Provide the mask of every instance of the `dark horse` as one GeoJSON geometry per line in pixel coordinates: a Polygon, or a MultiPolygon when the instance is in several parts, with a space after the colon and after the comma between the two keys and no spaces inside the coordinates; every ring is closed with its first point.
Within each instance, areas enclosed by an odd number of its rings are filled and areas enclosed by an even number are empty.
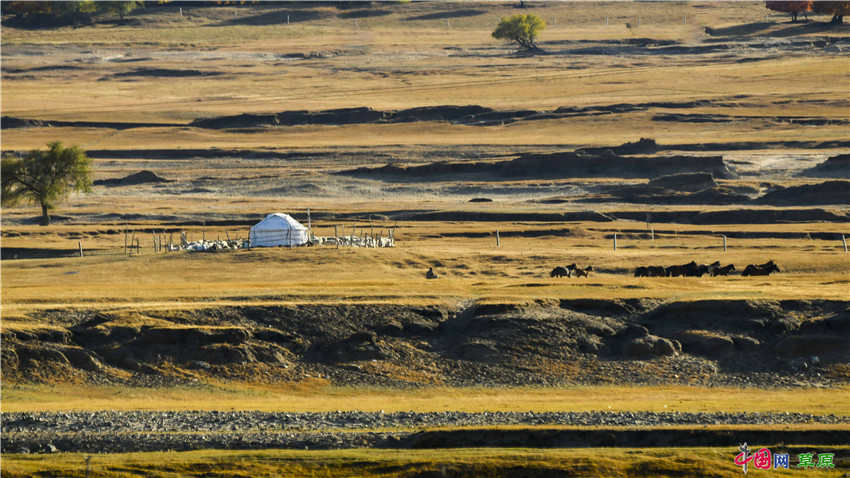
{"type": "Polygon", "coordinates": [[[774,272],[781,272],[777,265],[771,260],[771,261],[761,265],[749,265],[743,270],[742,276],[766,276],[774,272]]]}
{"type": "Polygon", "coordinates": [[[672,277],[684,276],[689,277],[700,277],[703,273],[699,267],[696,263],[692,261],[691,263],[680,265],[671,266],[666,269],[667,276],[672,277]]]}
{"type": "Polygon", "coordinates": [[[711,272],[711,277],[722,276],[728,276],[729,272],[735,270],[734,264],[730,264],[723,267],[718,267],[714,268],[711,272]]]}
{"type": "Polygon", "coordinates": [[[550,277],[571,277],[570,271],[566,268],[562,266],[556,266],[550,273],[550,277]]]}

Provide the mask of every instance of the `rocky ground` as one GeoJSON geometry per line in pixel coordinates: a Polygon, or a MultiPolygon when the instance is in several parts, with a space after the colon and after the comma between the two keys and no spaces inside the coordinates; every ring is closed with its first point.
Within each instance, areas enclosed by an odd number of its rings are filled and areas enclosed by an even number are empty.
{"type": "MultiPolygon", "coordinates": [[[[85,452],[90,453],[183,450],[210,448],[248,449],[269,448],[316,449],[370,447],[414,447],[440,436],[421,432],[423,428],[444,427],[488,427],[508,425],[542,428],[555,426],[602,427],[616,440],[629,440],[628,434],[620,435],[615,427],[650,427],[724,425],[850,424],[850,417],[830,415],[822,416],[796,413],[722,413],[586,412],[488,412],[474,413],[452,412],[399,412],[393,413],[352,411],[320,413],[181,411],[100,411],[96,412],[44,413],[5,413],[2,417],[2,453],[85,452]]],[[[836,439],[828,431],[819,431],[828,444],[836,439]]],[[[589,433],[593,440],[601,438],[597,429],[574,432],[589,433]]],[[[479,440],[490,431],[482,430],[483,435],[475,435],[479,440]]],[[[675,431],[667,429],[666,434],[675,435],[675,431]]],[[[722,432],[718,438],[701,438],[722,440],[722,432]]]]}

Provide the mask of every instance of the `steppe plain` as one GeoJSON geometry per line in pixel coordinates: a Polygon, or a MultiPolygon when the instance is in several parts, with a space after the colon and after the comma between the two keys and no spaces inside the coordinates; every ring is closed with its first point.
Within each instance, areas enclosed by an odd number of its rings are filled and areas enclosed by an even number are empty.
{"type": "Polygon", "coordinates": [[[738,476],[732,460],[743,441],[791,454],[813,451],[836,453],[834,470],[788,470],[788,474],[838,475],[849,471],[850,388],[850,260],[841,238],[850,234],[848,28],[815,21],[793,24],[756,2],[694,2],[532,3],[523,11],[511,3],[349,3],[150,8],[135,11],[123,25],[105,17],[78,28],[37,29],[4,18],[2,33],[2,151],[27,151],[55,140],[82,146],[94,160],[95,191],[60,204],[50,226],[39,226],[36,207],[4,208],[2,218],[2,469],[4,476],[86,476],[85,455],[95,476],[411,475],[738,476]],[[395,248],[317,247],[154,253],[152,237],[241,238],[268,212],[285,212],[306,223],[308,208],[314,235],[395,233],[395,248]],[[536,54],[523,54],[489,37],[499,18],[519,12],[539,14],[548,23],[536,54]],[[690,263],[735,263],[729,277],[633,277],[635,267],[690,263]],[[594,266],[588,278],[550,278],[551,268],[572,263],[594,266]],[[775,260],[782,272],[764,277],[741,277],[742,266],[775,260]],[[141,254],[124,254],[125,233],[140,239],[141,254]],[[144,170],[165,182],[120,181],[144,170]],[[432,267],[440,279],[423,278],[432,267]]]}

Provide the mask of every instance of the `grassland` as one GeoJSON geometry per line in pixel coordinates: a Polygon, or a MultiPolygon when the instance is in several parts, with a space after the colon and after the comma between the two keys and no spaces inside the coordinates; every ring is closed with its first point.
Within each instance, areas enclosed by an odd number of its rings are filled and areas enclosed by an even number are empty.
{"type": "MultiPolygon", "coordinates": [[[[469,304],[545,304],[572,299],[688,301],[847,301],[850,296],[850,258],[838,237],[850,234],[848,222],[811,221],[697,224],[640,221],[410,220],[418,212],[533,214],[571,212],[726,212],[747,209],[750,218],[808,206],[623,204],[579,202],[581,196],[611,185],[643,185],[647,179],[599,178],[502,178],[468,175],[446,178],[362,179],[338,174],[360,166],[502,159],[522,153],[617,145],[649,136],[663,145],[714,145],[694,157],[718,154],[740,174],[720,186],[762,192],[822,181],[798,173],[846,150],[847,132],[846,47],[850,29],[814,23],[791,24],[758,2],[550,2],[532,6],[550,25],[540,40],[546,55],[523,55],[489,37],[497,18],[517,12],[510,3],[380,4],[344,8],[333,5],[244,6],[213,8],[153,8],[134,13],[123,26],[104,19],[82,28],[30,29],[4,19],[2,33],[3,115],[35,120],[86,122],[72,126],[1,129],[3,151],[27,150],[57,139],[96,152],[94,179],[119,178],[145,168],[174,181],[165,185],[96,186],[92,195],[70,197],[50,227],[35,226],[36,207],[3,208],[2,248],[21,251],[19,259],[2,255],[2,332],[65,331],[79,314],[111,313],[113,327],[173,327],[163,316],[232,307],[342,304],[464,307],[469,304]],[[224,130],[189,126],[194,119],[240,114],[364,107],[385,111],[425,106],[478,105],[499,110],[535,109],[673,103],[620,112],[476,127],[440,121],[394,124],[316,124],[224,130]],[[395,229],[395,249],[312,248],[244,250],[227,253],[151,253],[152,233],[197,238],[247,237],[249,224],[276,210],[304,219],[310,207],[315,235],[330,236],[334,230],[382,233],[395,229]],[[724,262],[742,266],[774,259],[783,273],[767,277],[634,278],[636,265],[724,262]],[[595,267],[589,279],[551,279],[551,267],[574,262],[595,267]],[[141,241],[142,255],[124,254],[125,229],[141,241]],[[684,113],[709,121],[663,121],[659,115],[684,113]],[[549,205],[538,200],[560,194],[578,200],[549,205]],[[441,274],[437,282],[422,279],[430,266],[441,274]],[[494,196],[494,203],[468,204],[476,196],[494,196]],[[280,154],[283,159],[252,158],[254,152],[280,154]],[[74,257],[80,243],[86,256],[74,257]]],[[[89,382],[84,374],[59,374],[41,382],[2,382],[3,412],[79,410],[449,411],[571,411],[790,412],[850,416],[850,391],[844,386],[816,390],[794,379],[793,388],[654,386],[417,388],[345,387],[314,377],[276,383],[190,374],[178,385],[89,382]]],[[[522,470],[538,474],[593,476],[739,476],[742,470],[731,463],[736,449],[665,449],[228,451],[100,455],[92,460],[93,472],[114,476],[261,475],[384,476],[449,473],[476,475],[522,470]]],[[[3,476],[86,476],[82,454],[28,456],[3,453],[3,476]]],[[[839,200],[815,207],[841,215],[850,207],[839,200]]],[[[846,365],[830,368],[830,378],[846,384],[846,365]]],[[[789,470],[787,474],[829,476],[828,472],[789,470]]],[[[834,474],[848,472],[844,459],[834,474]]]]}
{"type": "MultiPolygon", "coordinates": [[[[134,308],[148,310],[242,304],[327,302],[450,303],[464,299],[522,302],[556,297],[694,299],[846,299],[848,260],[840,242],[804,239],[727,239],[728,251],[722,252],[722,233],[741,229],[731,226],[712,228],[710,235],[688,233],[705,228],[675,225],[651,241],[643,226],[632,223],[556,225],[427,223],[403,224],[397,231],[398,247],[391,249],[337,249],[330,247],[240,251],[228,254],[151,253],[133,257],[124,256],[122,226],[110,226],[121,234],[81,237],[89,227],[62,226],[41,240],[43,246],[73,251],[79,241],[100,247],[91,257],[13,261],[3,265],[4,321],[7,327],[27,311],[61,308],[134,308]],[[631,272],[638,265],[720,261],[737,264],[762,263],[772,259],[780,261],[784,274],[770,277],[634,278],[631,272]],[[596,272],[586,280],[561,280],[548,277],[554,263],[592,264],[596,272]],[[509,237],[509,232],[528,233],[537,230],[553,230],[553,236],[531,239],[509,237]],[[495,246],[495,237],[453,238],[451,234],[493,233],[500,228],[501,246],[495,246]],[[435,283],[422,281],[422,272],[436,264],[443,279],[435,283]],[[611,235],[619,231],[618,250],[613,251],[611,235]],[[576,235],[556,238],[564,229],[576,235]],[[641,232],[629,236],[621,231],[636,229],[641,232]],[[371,271],[368,280],[361,273],[365,270],[371,271]],[[439,230],[438,237],[427,237],[439,230]]],[[[791,230],[850,234],[845,225],[795,224],[791,230]]],[[[745,226],[746,231],[776,231],[776,226],[745,226]]],[[[27,245],[28,239],[4,239],[4,246],[27,245]]],[[[207,237],[225,237],[224,229],[207,228],[207,237]]],[[[204,233],[196,228],[186,228],[196,239],[204,233]]],[[[315,230],[333,233],[327,225],[319,223],[315,230]]],[[[152,244],[151,234],[138,234],[152,244]]],[[[384,231],[393,225],[381,224],[384,231]]]]}
{"type": "MultiPolygon", "coordinates": [[[[661,476],[740,476],[742,470],[733,464],[733,458],[738,452],[737,448],[713,449],[693,448],[633,449],[590,448],[565,450],[511,449],[433,450],[379,450],[366,453],[358,450],[312,451],[215,451],[168,453],[142,453],[94,456],[91,461],[92,473],[119,477],[144,475],[160,477],[187,476],[224,476],[238,473],[253,476],[270,476],[280,474],[304,476],[388,476],[449,473],[463,476],[501,474],[508,470],[516,470],[521,473],[530,472],[540,476],[661,476]]],[[[22,456],[4,458],[4,474],[11,477],[24,476],[37,472],[42,476],[85,476],[84,456],[76,453],[60,456],[32,457],[22,456]]],[[[834,470],[808,469],[770,470],[778,476],[839,476],[848,469],[837,461],[834,470]]],[[[847,446],[829,450],[840,457],[848,454],[847,446]]],[[[808,451],[792,448],[789,453],[808,451]]]]}
{"type": "Polygon", "coordinates": [[[503,388],[472,388],[462,389],[437,387],[420,390],[408,390],[331,387],[323,385],[318,380],[313,383],[273,386],[258,386],[234,384],[153,389],[106,386],[81,387],[74,385],[5,385],[3,389],[3,408],[5,412],[29,411],[110,410],[245,410],[307,412],[323,412],[339,410],[384,411],[388,413],[399,411],[460,411],[464,412],[523,411],[545,412],[577,411],[731,412],[772,412],[850,415],[850,399],[847,389],[822,389],[818,390],[710,388],[674,386],[645,387],[503,388]]]}

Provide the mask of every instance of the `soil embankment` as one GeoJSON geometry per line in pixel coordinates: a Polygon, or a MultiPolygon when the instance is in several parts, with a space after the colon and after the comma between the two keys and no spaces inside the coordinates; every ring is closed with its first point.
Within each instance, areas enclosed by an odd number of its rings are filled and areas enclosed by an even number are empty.
{"type": "Polygon", "coordinates": [[[610,150],[598,154],[579,151],[574,152],[552,153],[524,153],[514,160],[485,162],[436,162],[424,165],[403,166],[394,164],[388,164],[381,167],[365,167],[340,172],[344,175],[390,177],[403,177],[407,180],[416,179],[425,181],[460,175],[481,174],[503,178],[591,178],[604,177],[627,178],[655,178],[659,176],[686,173],[698,173],[709,174],[716,178],[732,178],[733,173],[724,162],[721,156],[630,156],[619,155],[610,150]]]}
{"type": "Polygon", "coordinates": [[[814,167],[802,172],[802,176],[839,178],[850,179],[850,154],[843,154],[828,158],[826,161],[814,167]]]}
{"type": "Polygon", "coordinates": [[[846,384],[850,351],[850,308],[845,301],[712,301],[660,303],[647,300],[561,300],[525,306],[484,305],[455,310],[440,306],[416,307],[397,305],[321,305],[217,308],[168,313],[134,314],[132,318],[118,314],[67,310],[43,313],[37,318],[45,327],[21,329],[4,327],[2,357],[4,381],[23,382],[77,379],[148,385],[182,381],[187,376],[226,378],[248,381],[295,382],[315,376],[337,385],[378,385],[401,386],[444,385],[460,386],[481,385],[643,384],[762,385],[805,383],[846,384]]]}

